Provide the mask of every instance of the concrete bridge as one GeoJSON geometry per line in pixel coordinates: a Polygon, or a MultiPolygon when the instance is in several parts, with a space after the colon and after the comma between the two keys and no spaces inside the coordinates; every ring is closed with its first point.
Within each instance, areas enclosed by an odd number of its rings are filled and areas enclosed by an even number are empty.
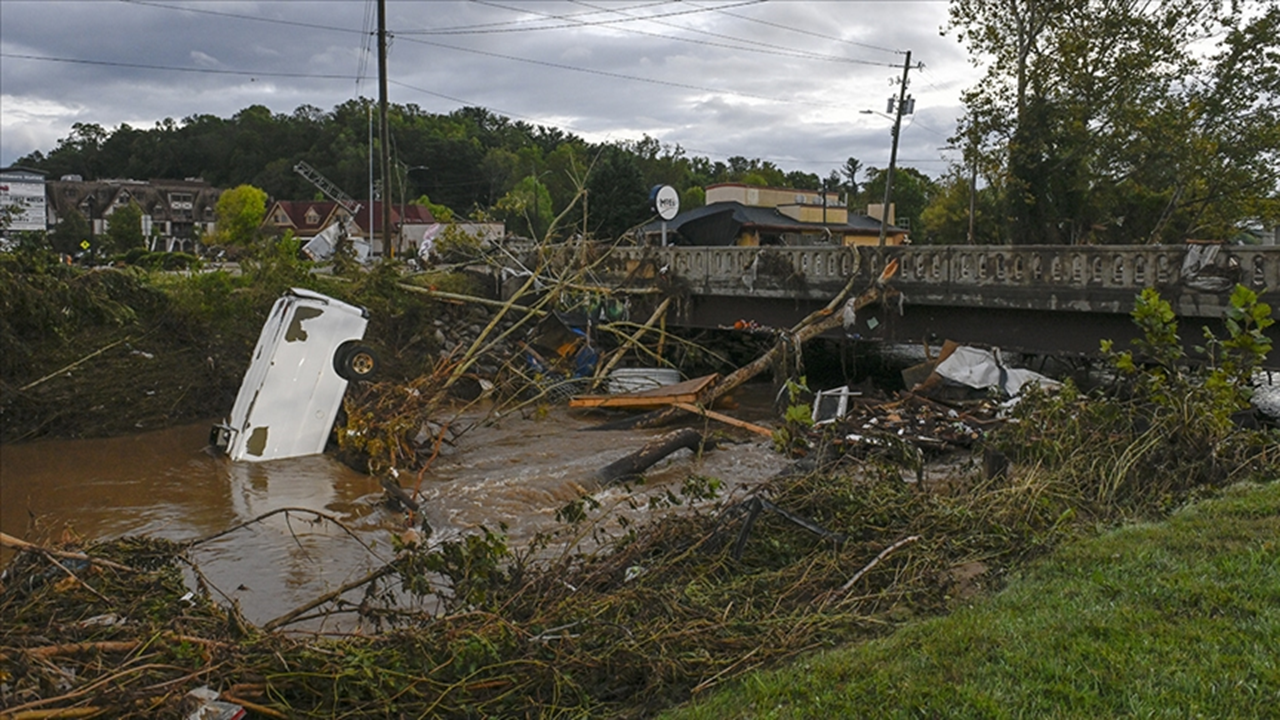
{"type": "MultiPolygon", "coordinates": [[[[855,291],[867,286],[889,260],[897,258],[900,268],[892,284],[902,295],[892,303],[863,312],[848,335],[862,339],[907,342],[951,340],[992,345],[1025,353],[1087,356],[1097,354],[1101,339],[1113,339],[1122,350],[1137,333],[1130,316],[1137,293],[1154,286],[1178,313],[1181,337],[1188,346],[1203,343],[1203,325],[1224,336],[1223,318],[1237,282],[1253,290],[1280,315],[1280,247],[1189,245],[1185,246],[1044,246],[810,247],[625,247],[614,249],[602,265],[601,280],[632,287],[655,285],[680,299],[677,322],[694,327],[729,326],[740,319],[778,328],[790,327],[804,315],[823,306],[855,275],[855,291]]],[[[1276,348],[1266,364],[1280,370],[1280,322],[1267,331],[1276,348]]]]}

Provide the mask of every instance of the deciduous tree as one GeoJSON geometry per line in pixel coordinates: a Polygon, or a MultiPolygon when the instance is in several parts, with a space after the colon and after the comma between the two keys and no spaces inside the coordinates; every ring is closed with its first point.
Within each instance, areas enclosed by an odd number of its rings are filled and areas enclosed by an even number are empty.
{"type": "Polygon", "coordinates": [[[57,252],[68,255],[75,255],[82,251],[81,243],[89,240],[91,232],[88,222],[84,216],[76,210],[72,209],[60,217],[49,237],[50,246],[57,252]]]}
{"type": "Polygon", "coordinates": [[[131,249],[145,247],[145,239],[142,227],[142,220],[143,212],[136,202],[130,201],[129,203],[112,211],[107,220],[107,235],[109,251],[116,253],[124,253],[131,249]]]}
{"type": "Polygon", "coordinates": [[[1015,243],[1140,242],[1177,241],[1189,237],[1224,237],[1233,225],[1259,209],[1258,199],[1274,198],[1280,173],[1277,73],[1280,62],[1280,9],[1273,3],[1227,3],[1214,0],[1154,0],[1145,3],[1105,0],[953,0],[949,28],[967,43],[973,56],[989,59],[986,78],[964,96],[968,113],[958,138],[967,144],[968,161],[995,170],[987,180],[1002,191],[1009,235],[1015,243]],[[1211,41],[1217,44],[1216,54],[1204,50],[1211,41]]]}
{"type": "Polygon", "coordinates": [[[213,238],[213,244],[247,247],[255,243],[259,236],[259,229],[265,216],[267,194],[261,189],[248,185],[241,185],[222,193],[216,205],[216,223],[213,238]]]}

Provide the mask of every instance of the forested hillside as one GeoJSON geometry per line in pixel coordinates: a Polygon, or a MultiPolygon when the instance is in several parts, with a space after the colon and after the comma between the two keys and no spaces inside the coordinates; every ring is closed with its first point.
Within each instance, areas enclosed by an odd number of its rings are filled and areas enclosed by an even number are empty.
{"type": "MultiPolygon", "coordinates": [[[[654,184],[669,184],[681,191],[683,207],[702,205],[702,187],[719,181],[814,189],[823,186],[841,192],[857,189],[852,174],[822,179],[811,173],[787,172],[768,161],[731,156],[726,163],[687,155],[678,147],[664,146],[652,138],[600,145],[554,128],[514,121],[481,108],[466,107],[445,115],[428,113],[414,105],[396,106],[389,113],[393,176],[389,196],[395,202],[415,200],[423,196],[463,217],[506,219],[516,229],[533,216],[541,229],[572,200],[580,184],[590,192],[590,230],[598,237],[613,237],[648,218],[647,193],[654,184]]],[[[150,130],[124,126],[110,130],[95,124],[80,124],[50,152],[28,155],[16,164],[46,171],[52,179],[75,173],[85,179],[122,178],[146,179],[199,177],[221,188],[251,183],[277,199],[311,198],[317,190],[291,168],[304,159],[355,198],[369,196],[371,101],[358,98],[327,111],[311,106],[298,107],[292,114],[274,113],[262,106],[248,107],[227,119],[206,115],[163,121],[150,130]]],[[[861,166],[852,158],[846,168],[856,173],[861,166]]]]}

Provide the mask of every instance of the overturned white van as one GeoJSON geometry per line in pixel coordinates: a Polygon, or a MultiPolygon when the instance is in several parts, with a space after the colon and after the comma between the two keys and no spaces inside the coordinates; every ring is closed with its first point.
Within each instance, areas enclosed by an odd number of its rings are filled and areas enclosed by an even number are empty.
{"type": "Polygon", "coordinates": [[[262,461],[323,453],[349,381],[368,380],[377,371],[378,359],[373,350],[361,343],[367,323],[367,310],[309,290],[294,288],[276,301],[258,339],[253,355],[228,419],[212,427],[211,444],[234,461],[262,461]]]}

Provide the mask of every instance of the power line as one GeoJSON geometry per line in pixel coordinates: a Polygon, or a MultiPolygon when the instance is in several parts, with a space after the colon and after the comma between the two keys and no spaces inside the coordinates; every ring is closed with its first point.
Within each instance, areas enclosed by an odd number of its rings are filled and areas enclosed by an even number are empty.
{"type": "MultiPolygon", "coordinates": [[[[572,22],[559,25],[542,25],[535,27],[501,28],[497,27],[486,29],[482,26],[473,26],[478,29],[465,29],[468,27],[413,31],[401,31],[400,34],[429,35],[491,34],[527,32],[595,26],[608,26],[640,21],[656,18],[680,16],[710,12],[716,8],[684,9],[668,13],[662,13],[641,17],[595,21],[574,20],[574,18],[591,16],[614,11],[596,9],[588,13],[561,14],[557,15],[532,11],[525,8],[508,6],[489,0],[471,0],[477,4],[538,16],[552,20],[568,20],[572,22]]],[[[740,0],[724,7],[736,7],[763,3],[767,0],[740,0]]],[[[506,21],[495,25],[509,25],[522,21],[506,21]]],[[[667,3],[653,3],[650,5],[659,5],[667,3]]],[[[648,6],[633,6],[638,9],[648,6]]]]}
{"type": "MultiPolygon", "coordinates": [[[[689,43],[705,47],[718,47],[736,51],[786,57],[792,57],[843,63],[887,67],[897,67],[887,63],[796,50],[755,40],[750,40],[693,28],[686,28],[672,23],[662,22],[649,17],[640,17],[635,19],[654,22],[656,24],[692,33],[729,40],[741,44],[731,45],[706,41],[660,33],[649,32],[631,28],[616,28],[622,31],[667,40],[689,43]]],[[[594,8],[598,7],[580,0],[569,0],[585,7],[594,8]]],[[[625,11],[600,8],[601,11],[625,15],[625,11]]]]}
{"type": "Polygon", "coordinates": [[[356,94],[361,95],[361,86],[367,74],[369,59],[372,54],[373,35],[372,31],[375,21],[375,11],[374,0],[366,0],[363,24],[361,32],[364,37],[357,66],[356,94]]]}
{"type": "Polygon", "coordinates": [[[172,5],[148,0],[119,0],[119,2],[141,6],[222,17],[295,27],[300,27],[349,34],[364,33],[364,31],[358,31],[347,28],[296,21],[285,20],[196,8],[187,6],[172,5]]]}
{"type": "MultiPolygon", "coordinates": [[[[501,116],[529,121],[536,126],[547,126],[543,120],[530,116],[489,106],[479,102],[449,95],[401,82],[392,80],[391,83],[399,87],[453,102],[465,107],[478,107],[501,116]]],[[[741,154],[740,152],[721,152],[689,147],[675,141],[675,143],[661,143],[665,146],[678,148],[683,152],[695,153],[704,157],[708,160],[721,157],[726,159],[741,154]]],[[[826,164],[836,166],[842,165],[846,160],[808,159],[758,156],[751,159],[773,162],[782,162],[812,165],[826,164]]],[[[571,125],[560,123],[554,127],[580,136],[589,132],[571,125]]],[[[901,162],[917,164],[946,162],[940,159],[905,159],[901,162]]]]}
{"type": "MultiPolygon", "coordinates": [[[[546,67],[664,86],[723,95],[735,95],[740,97],[784,103],[794,103],[798,101],[778,98],[739,91],[719,89],[678,82],[654,79],[614,72],[580,67],[566,64],[508,55],[494,52],[462,47],[416,38],[404,38],[404,41],[463,52],[526,63],[546,67]]],[[[806,102],[805,105],[847,109],[846,105],[832,103],[806,102]]]]}
{"type": "MultiPolygon", "coordinates": [[[[421,31],[407,31],[416,34],[461,34],[488,29],[521,24],[536,21],[527,19],[518,19],[483,23],[476,23],[469,25],[461,25],[421,31]]],[[[630,6],[631,10],[680,3],[684,0],[657,0],[654,2],[650,2],[639,5],[630,6]]],[[[563,19],[568,19],[598,15],[598,12],[583,12],[563,15],[563,19]]],[[[548,29],[544,27],[526,28],[530,31],[548,29]]],[[[477,2],[477,4],[488,4],[483,2],[477,2]]]]}
{"type": "Polygon", "coordinates": [[[0,57],[93,66],[116,67],[202,74],[259,77],[330,79],[350,80],[359,79],[354,75],[326,73],[310,73],[202,68],[182,67],[140,63],[131,63],[114,61],[90,60],[0,52],[0,57]]]}
{"type": "Polygon", "coordinates": [[[809,36],[873,50],[898,54],[902,51],[892,49],[814,32],[752,17],[730,12],[722,7],[717,7],[714,11],[746,21],[793,32],[809,36]]]}

